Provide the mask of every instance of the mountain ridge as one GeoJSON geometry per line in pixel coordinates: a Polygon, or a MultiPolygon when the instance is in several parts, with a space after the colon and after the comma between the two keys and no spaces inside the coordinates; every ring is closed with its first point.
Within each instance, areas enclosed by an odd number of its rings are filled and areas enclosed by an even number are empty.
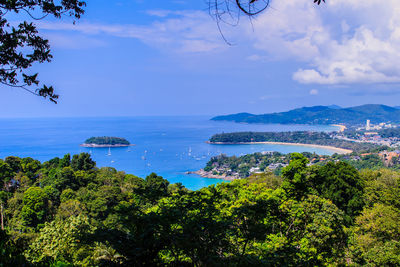
{"type": "Polygon", "coordinates": [[[298,108],[284,112],[278,112],[258,115],[244,112],[235,114],[225,115],[213,117],[211,120],[218,121],[231,121],[243,123],[258,123],[299,124],[320,124],[324,125],[331,124],[336,124],[340,123],[348,125],[354,125],[365,124],[366,120],[370,120],[374,124],[385,122],[400,123],[400,109],[381,104],[366,104],[366,105],[344,108],[335,105],[327,106],[315,106],[298,108]]]}

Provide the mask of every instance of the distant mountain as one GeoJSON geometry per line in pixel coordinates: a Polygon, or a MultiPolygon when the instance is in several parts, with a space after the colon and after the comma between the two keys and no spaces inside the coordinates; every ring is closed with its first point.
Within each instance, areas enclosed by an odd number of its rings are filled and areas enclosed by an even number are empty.
{"type": "Polygon", "coordinates": [[[341,109],[343,108],[337,105],[331,105],[327,107],[330,107],[328,108],[335,109],[341,109]]]}
{"type": "Polygon", "coordinates": [[[393,108],[400,109],[400,106],[396,106],[393,108]]]}
{"type": "Polygon", "coordinates": [[[384,122],[400,123],[400,109],[384,105],[368,104],[369,105],[355,106],[357,107],[343,108],[335,105],[329,106],[316,106],[299,108],[285,112],[266,114],[258,115],[247,113],[242,113],[215,117],[211,120],[218,121],[231,121],[245,123],[268,123],[291,124],[324,124],[322,125],[342,123],[349,125],[365,124],[366,120],[370,120],[372,124],[384,122]]]}

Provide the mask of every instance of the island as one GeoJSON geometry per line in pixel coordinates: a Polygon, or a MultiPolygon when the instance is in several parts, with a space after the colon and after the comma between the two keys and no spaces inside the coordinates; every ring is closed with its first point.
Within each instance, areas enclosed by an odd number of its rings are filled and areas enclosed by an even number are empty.
{"type": "Polygon", "coordinates": [[[92,137],[86,140],[81,146],[86,147],[121,147],[132,146],[132,145],[129,141],[124,138],[116,137],[102,136],[104,137],[92,137]]]}

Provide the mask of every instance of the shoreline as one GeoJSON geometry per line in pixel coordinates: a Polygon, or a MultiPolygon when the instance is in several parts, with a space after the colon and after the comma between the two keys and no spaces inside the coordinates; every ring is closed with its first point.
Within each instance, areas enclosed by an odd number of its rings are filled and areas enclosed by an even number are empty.
{"type": "Polygon", "coordinates": [[[339,132],[343,132],[348,128],[344,125],[338,124],[332,124],[331,126],[339,127],[340,128],[339,132]]]}
{"type": "Polygon", "coordinates": [[[321,145],[313,144],[298,143],[278,142],[213,142],[207,141],[205,142],[209,144],[222,145],[247,145],[260,144],[281,145],[302,146],[312,147],[317,148],[321,148],[330,150],[335,151],[339,154],[349,154],[353,152],[352,150],[330,146],[321,145]]]}
{"type": "Polygon", "coordinates": [[[81,147],[99,148],[114,147],[124,147],[135,146],[135,144],[128,144],[130,145],[123,144],[107,145],[91,144],[80,144],[81,147]]]}
{"type": "Polygon", "coordinates": [[[188,174],[195,174],[200,176],[204,178],[215,179],[219,179],[227,181],[231,181],[236,180],[241,178],[239,177],[233,176],[219,175],[215,175],[211,173],[213,172],[208,172],[203,169],[199,169],[201,170],[193,171],[189,171],[185,173],[188,174]]]}

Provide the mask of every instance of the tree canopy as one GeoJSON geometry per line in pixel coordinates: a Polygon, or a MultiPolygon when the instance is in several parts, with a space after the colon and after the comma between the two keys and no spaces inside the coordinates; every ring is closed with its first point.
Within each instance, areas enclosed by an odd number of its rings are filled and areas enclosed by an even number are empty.
{"type": "Polygon", "coordinates": [[[7,20],[7,14],[11,13],[16,14],[25,13],[32,21],[45,19],[49,15],[59,19],[65,16],[69,16],[75,19],[79,19],[84,12],[85,2],[77,0],[63,0],[56,3],[52,0],[2,0],[0,3],[0,83],[12,87],[20,88],[38,96],[46,98],[57,104],[58,95],[54,91],[54,87],[43,84],[38,78],[38,73],[31,73],[30,69],[34,63],[39,63],[50,62],[52,58],[49,41],[40,36],[35,24],[26,20],[15,26],[7,20]]]}
{"type": "Polygon", "coordinates": [[[43,163],[30,158],[9,157],[4,161],[0,173],[1,182],[0,193],[1,214],[4,218],[4,231],[0,230],[0,266],[223,266],[279,266],[398,266],[400,262],[399,192],[400,173],[388,170],[366,170],[359,172],[344,162],[330,163],[320,166],[308,166],[308,161],[303,155],[296,153],[291,155],[291,163],[282,171],[283,177],[278,178],[268,174],[262,174],[193,191],[188,190],[180,184],[171,184],[162,177],[152,173],[144,179],[108,167],[98,168],[86,153],[72,156],[66,155],[63,159],[55,158],[43,163]]]}

